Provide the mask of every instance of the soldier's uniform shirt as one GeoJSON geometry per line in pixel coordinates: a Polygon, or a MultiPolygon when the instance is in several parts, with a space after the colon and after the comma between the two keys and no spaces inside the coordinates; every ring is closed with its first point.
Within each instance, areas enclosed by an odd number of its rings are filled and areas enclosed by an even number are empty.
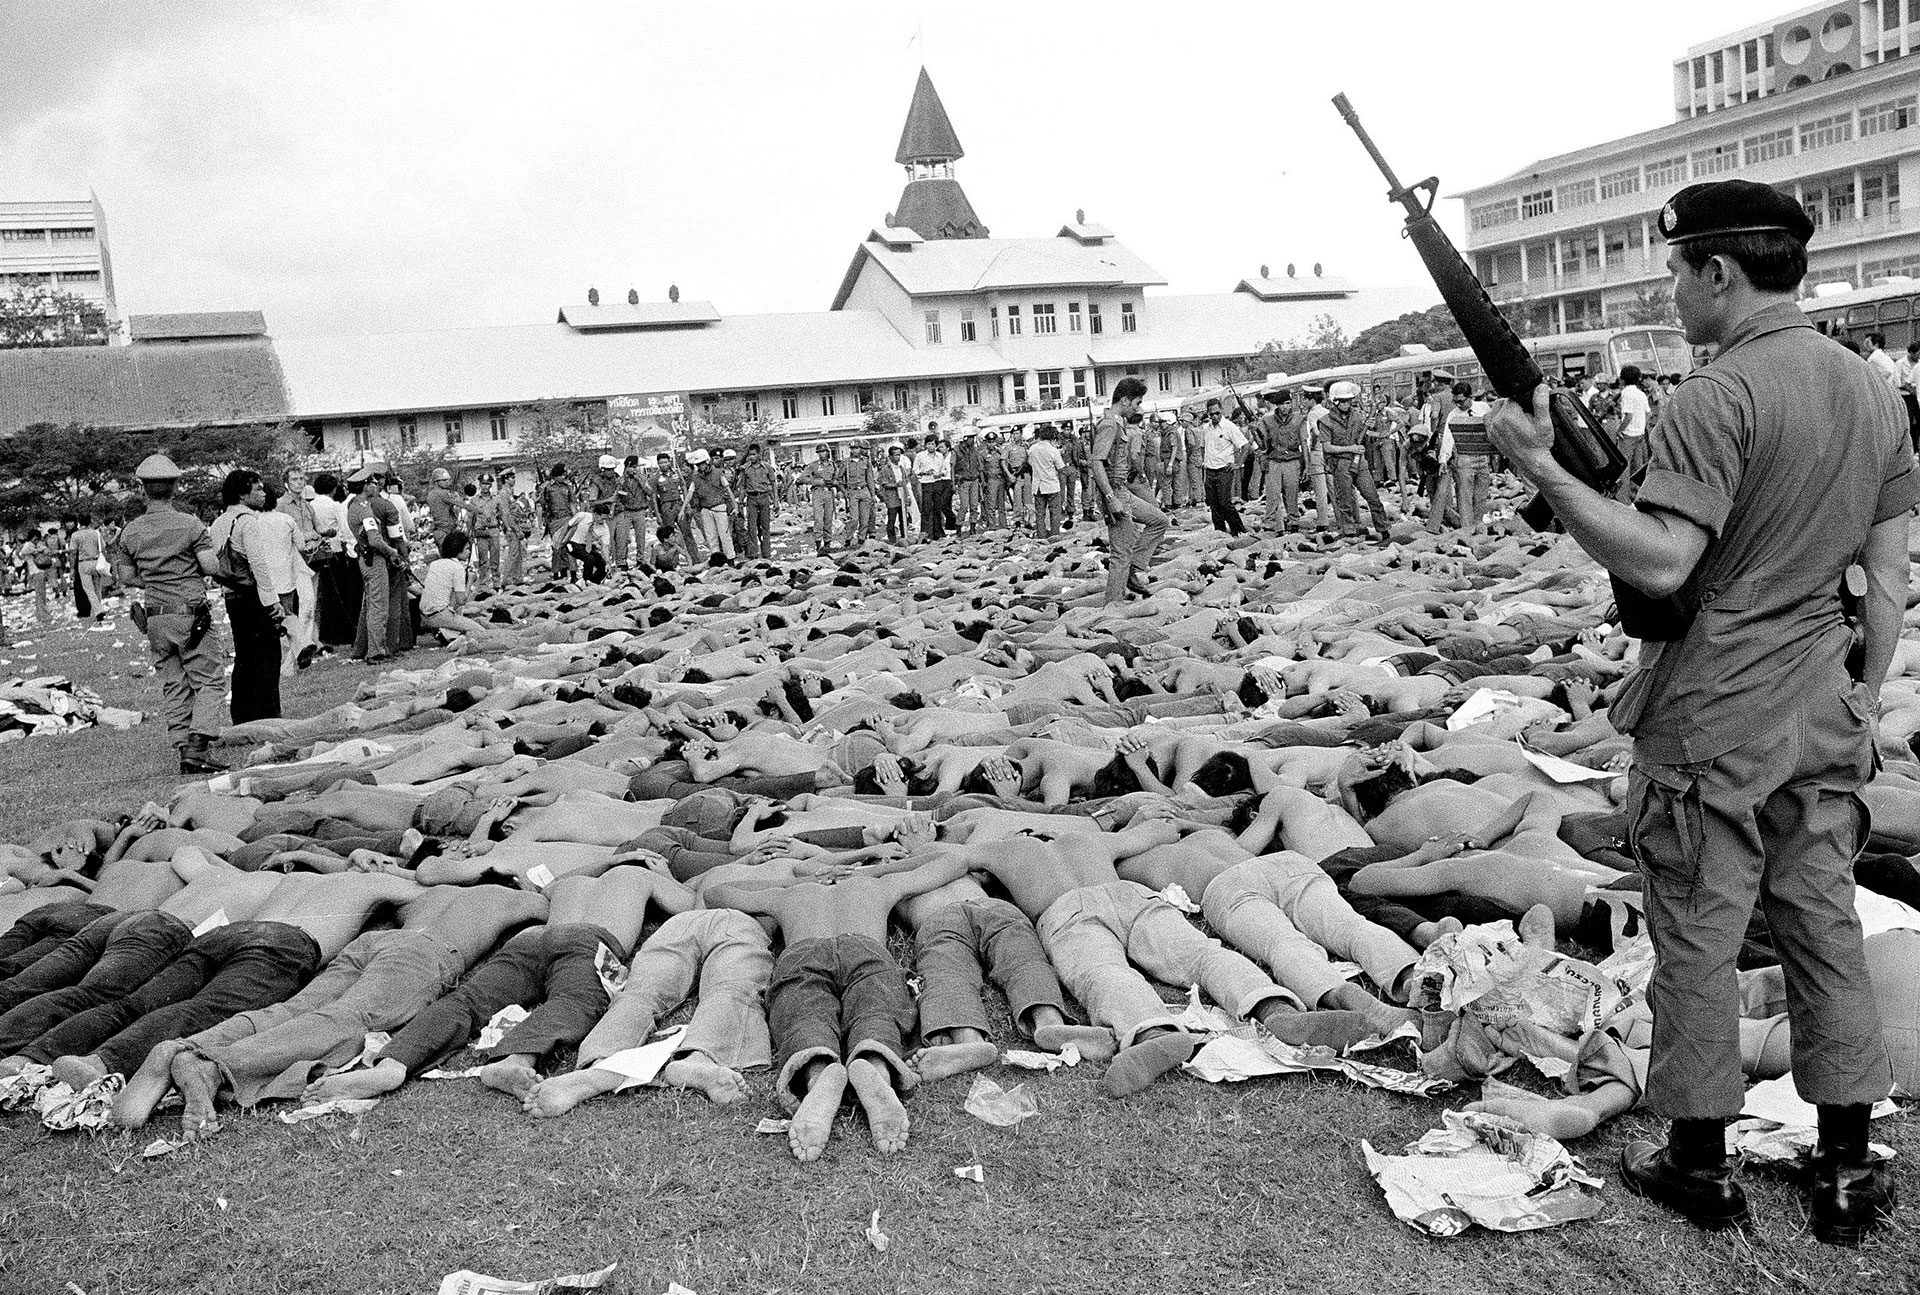
{"type": "Polygon", "coordinates": [[[739,470],[739,487],[742,494],[750,500],[763,502],[772,496],[775,486],[775,478],[772,466],[762,459],[747,459],[739,470]]]}
{"type": "Polygon", "coordinates": [[[207,601],[206,582],[196,555],[213,550],[209,532],[199,519],[170,507],[157,507],[127,522],[118,540],[119,559],[115,564],[121,583],[144,586],[150,612],[156,606],[172,609],[186,608],[207,601]]]}
{"type": "Polygon", "coordinates": [[[146,631],[151,657],[162,686],[163,711],[173,745],[182,746],[189,733],[211,738],[224,726],[225,667],[215,634],[206,631],[192,643],[196,611],[207,603],[207,589],[197,555],[212,552],[212,542],[206,527],[196,518],[155,500],[148,511],[126,523],[115,546],[114,565],[121,583],[145,587],[148,615],[146,631]]]}
{"type": "Polygon", "coordinates": [[[437,484],[429,489],[426,501],[431,521],[437,537],[443,537],[457,527],[458,514],[462,506],[460,497],[446,487],[437,484]]]}
{"type": "Polygon", "coordinates": [[[1127,489],[1133,475],[1133,457],[1130,444],[1131,440],[1126,425],[1119,417],[1109,414],[1102,417],[1095,426],[1091,458],[1103,465],[1110,491],[1117,494],[1127,489]]]}

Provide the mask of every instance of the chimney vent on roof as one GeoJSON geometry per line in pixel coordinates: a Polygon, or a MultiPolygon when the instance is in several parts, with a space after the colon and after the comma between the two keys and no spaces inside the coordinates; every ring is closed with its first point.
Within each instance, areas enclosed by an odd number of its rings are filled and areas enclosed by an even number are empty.
{"type": "Polygon", "coordinates": [[[1260,265],[1259,278],[1266,279],[1271,277],[1269,267],[1267,264],[1260,265]]]}
{"type": "Polygon", "coordinates": [[[677,304],[680,299],[680,293],[677,285],[671,284],[668,291],[668,297],[670,302],[677,304]]]}
{"type": "Polygon", "coordinates": [[[884,225],[887,229],[896,227],[896,214],[891,211],[885,214],[884,225]]]}
{"type": "Polygon", "coordinates": [[[1075,216],[1075,224],[1085,225],[1086,221],[1084,209],[1076,209],[1075,216]]]}
{"type": "Polygon", "coordinates": [[[1296,268],[1294,263],[1288,263],[1286,267],[1286,274],[1289,279],[1296,277],[1296,268]]]}
{"type": "Polygon", "coordinates": [[[596,306],[599,304],[599,294],[596,287],[590,287],[588,294],[588,304],[596,306]]]}
{"type": "Polygon", "coordinates": [[[633,305],[639,304],[639,297],[636,288],[630,288],[627,298],[628,304],[633,305]]]}
{"type": "Polygon", "coordinates": [[[1316,278],[1322,277],[1322,264],[1317,262],[1313,265],[1313,273],[1316,278]]]}

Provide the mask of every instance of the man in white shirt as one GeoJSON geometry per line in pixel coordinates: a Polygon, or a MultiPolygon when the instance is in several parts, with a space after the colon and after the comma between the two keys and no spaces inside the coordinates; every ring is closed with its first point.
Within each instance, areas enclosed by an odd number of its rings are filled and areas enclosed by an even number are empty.
{"type": "Polygon", "coordinates": [[[1619,414],[1618,432],[1627,463],[1617,489],[1617,496],[1624,502],[1631,502],[1636,488],[1634,481],[1648,461],[1650,443],[1648,439],[1651,405],[1643,385],[1643,375],[1636,365],[1624,365],[1620,371],[1619,414]]]}
{"type": "Polygon", "coordinates": [[[267,505],[266,489],[258,473],[236,468],[222,482],[223,512],[209,528],[209,538],[223,569],[224,596],[234,648],[234,661],[230,684],[230,708],[233,724],[280,717],[279,669],[281,662],[281,631],[283,619],[297,613],[297,587],[292,563],[299,558],[292,545],[290,528],[271,530],[258,522],[267,505]]]}
{"type": "Polygon", "coordinates": [[[1232,491],[1241,449],[1247,445],[1247,439],[1238,427],[1224,419],[1222,401],[1210,398],[1206,406],[1202,464],[1205,482],[1206,498],[1213,527],[1234,536],[1244,533],[1245,526],[1233,501],[1232,491]]]}
{"type": "Polygon", "coordinates": [[[1910,435],[1918,453],[1920,451],[1920,391],[1916,387],[1916,372],[1920,370],[1920,341],[1908,343],[1905,355],[1898,363],[1897,389],[1908,414],[1910,435]]]}
{"type": "Polygon", "coordinates": [[[1051,425],[1042,425],[1036,432],[1036,439],[1028,449],[1028,459],[1034,503],[1036,529],[1042,536],[1051,537],[1059,533],[1061,518],[1061,474],[1065,466],[1064,457],[1055,443],[1055,431],[1051,425]]]}
{"type": "Polygon", "coordinates": [[[1867,350],[1865,358],[1867,362],[1888,384],[1897,394],[1899,390],[1899,379],[1898,366],[1895,360],[1885,352],[1885,334],[1880,332],[1870,332],[1866,338],[1867,350]]]}
{"type": "Polygon", "coordinates": [[[914,476],[919,488],[918,496],[923,539],[930,541],[942,539],[945,535],[946,502],[945,493],[947,486],[945,481],[946,461],[936,440],[930,437],[912,459],[914,476]]]}

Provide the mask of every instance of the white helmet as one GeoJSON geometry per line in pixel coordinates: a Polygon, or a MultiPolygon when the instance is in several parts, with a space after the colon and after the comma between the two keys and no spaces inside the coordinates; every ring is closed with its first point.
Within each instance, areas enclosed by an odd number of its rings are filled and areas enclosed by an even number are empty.
{"type": "Polygon", "coordinates": [[[1357,400],[1360,396],[1360,390],[1358,384],[1349,380],[1341,380],[1332,384],[1328,393],[1329,401],[1350,400],[1357,400]]]}

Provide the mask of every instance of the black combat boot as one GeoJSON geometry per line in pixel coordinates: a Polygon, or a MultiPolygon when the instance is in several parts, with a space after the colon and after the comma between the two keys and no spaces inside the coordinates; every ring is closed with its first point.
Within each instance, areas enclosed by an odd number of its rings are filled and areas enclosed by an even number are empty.
{"type": "Polygon", "coordinates": [[[1674,1120],[1667,1145],[1636,1140],[1622,1152],[1622,1179],[1630,1191],[1659,1203],[1683,1215],[1702,1228],[1721,1229],[1744,1223],[1750,1214],[1743,1189],[1734,1179],[1735,1164],[1726,1158],[1723,1120],[1674,1120]]]}

